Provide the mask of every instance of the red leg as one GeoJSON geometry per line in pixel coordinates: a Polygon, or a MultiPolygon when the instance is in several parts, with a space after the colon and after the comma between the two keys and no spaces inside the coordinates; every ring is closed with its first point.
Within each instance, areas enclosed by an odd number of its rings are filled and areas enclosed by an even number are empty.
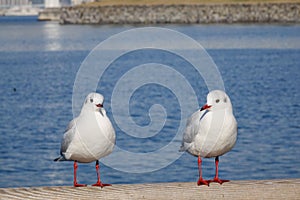
{"type": "Polygon", "coordinates": [[[103,187],[107,186],[111,186],[111,184],[103,184],[100,179],[99,165],[99,161],[97,159],[96,164],[96,168],[97,176],[97,180],[98,178],[97,183],[96,183],[91,186],[98,186],[103,188],[103,187]]]}
{"type": "Polygon", "coordinates": [[[199,177],[197,184],[200,185],[205,185],[209,186],[209,182],[208,181],[203,179],[202,176],[202,169],[201,164],[202,166],[202,161],[200,156],[198,156],[198,163],[199,177]]]}
{"type": "Polygon", "coordinates": [[[75,177],[77,177],[76,173],[78,166],[77,165],[77,161],[74,161],[74,187],[83,187],[88,185],[84,184],[78,184],[77,182],[77,178],[75,177]]]}
{"type": "Polygon", "coordinates": [[[218,174],[218,170],[219,160],[218,155],[215,159],[215,164],[216,170],[214,179],[209,181],[210,182],[216,182],[220,184],[224,183],[225,182],[229,182],[229,180],[225,180],[219,179],[218,174]]]}

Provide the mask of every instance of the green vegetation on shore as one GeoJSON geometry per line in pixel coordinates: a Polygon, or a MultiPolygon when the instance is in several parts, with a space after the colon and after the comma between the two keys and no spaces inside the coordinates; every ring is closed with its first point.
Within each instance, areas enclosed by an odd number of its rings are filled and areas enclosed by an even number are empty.
{"type": "Polygon", "coordinates": [[[224,3],[228,4],[235,3],[277,3],[300,2],[300,0],[184,0],[186,1],[178,0],[101,0],[98,2],[86,3],[85,6],[97,6],[118,5],[168,5],[189,4],[199,4],[224,3]]]}

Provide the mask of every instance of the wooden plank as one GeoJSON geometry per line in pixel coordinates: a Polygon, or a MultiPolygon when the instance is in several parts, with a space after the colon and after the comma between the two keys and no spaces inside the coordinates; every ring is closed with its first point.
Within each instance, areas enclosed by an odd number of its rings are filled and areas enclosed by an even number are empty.
{"type": "Polygon", "coordinates": [[[220,185],[216,183],[211,183],[210,187],[204,186],[197,186],[196,183],[165,183],[143,184],[114,184],[113,186],[101,188],[88,186],[88,187],[75,188],[70,186],[50,187],[3,188],[0,188],[0,199],[65,199],[69,200],[74,199],[149,199],[157,200],[162,199],[214,199],[296,199],[300,199],[300,179],[289,179],[285,180],[275,180],[243,181],[233,181],[220,185]]]}

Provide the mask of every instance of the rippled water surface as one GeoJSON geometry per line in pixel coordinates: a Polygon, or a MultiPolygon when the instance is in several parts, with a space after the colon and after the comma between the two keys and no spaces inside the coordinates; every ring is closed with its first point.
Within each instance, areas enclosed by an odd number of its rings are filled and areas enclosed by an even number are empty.
{"type": "MultiPolygon", "coordinates": [[[[73,173],[73,162],[54,163],[53,159],[59,155],[60,141],[66,126],[73,117],[72,106],[72,98],[74,82],[81,64],[92,49],[110,36],[137,27],[131,26],[62,26],[54,22],[38,22],[33,18],[14,18],[0,17],[0,144],[0,187],[72,185],[73,173]]],[[[220,174],[222,178],[235,180],[289,178],[300,177],[300,162],[298,154],[300,147],[300,58],[300,25],[167,25],[162,27],[179,31],[202,44],[216,64],[224,82],[226,91],[231,98],[238,124],[238,140],[233,150],[220,158],[220,174]]],[[[146,49],[132,52],[117,59],[106,72],[96,87],[106,97],[105,108],[115,127],[117,136],[117,149],[135,153],[144,153],[146,159],[148,153],[154,152],[173,143],[180,146],[180,140],[174,139],[182,119],[180,113],[186,111],[181,108],[181,103],[176,92],[155,83],[142,85],[135,90],[128,102],[131,119],[139,126],[147,126],[152,123],[161,123],[157,119],[165,120],[162,129],[153,135],[141,134],[145,138],[132,136],[121,129],[122,125],[116,123],[111,107],[112,95],[117,81],[133,67],[147,63],[158,63],[172,67],[186,78],[194,89],[200,106],[205,103],[208,90],[204,81],[185,60],[166,51],[146,49]]],[[[129,164],[124,157],[120,158],[116,157],[114,166],[110,166],[108,157],[103,160],[105,164],[101,164],[102,181],[114,184],[121,183],[197,181],[197,159],[186,153],[171,161],[169,165],[153,171],[152,168],[160,165],[162,161],[176,153],[170,151],[170,154],[159,154],[146,164],[141,157],[129,164]],[[135,174],[122,170],[124,165],[128,165],[130,169],[137,169],[135,174]]],[[[79,164],[78,178],[82,183],[92,184],[97,180],[93,162],[89,164],[79,164]]],[[[204,178],[214,177],[214,159],[203,159],[204,178]]],[[[154,74],[141,74],[135,81],[140,81],[154,74]]],[[[191,96],[186,96],[186,102],[190,101],[191,96]]],[[[176,85],[170,77],[169,83],[176,85]]],[[[114,151],[110,157],[118,154],[114,151]]],[[[116,113],[122,117],[124,113],[116,113]]],[[[160,70],[158,66],[157,71],[159,76],[160,70]]],[[[174,41],[175,45],[181,41],[174,41]]]]}

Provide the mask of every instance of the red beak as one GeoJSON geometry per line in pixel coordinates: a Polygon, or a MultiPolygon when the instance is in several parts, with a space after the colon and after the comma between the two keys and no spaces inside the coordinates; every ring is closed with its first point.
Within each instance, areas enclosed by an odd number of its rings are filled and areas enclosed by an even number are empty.
{"type": "Polygon", "coordinates": [[[211,105],[206,104],[199,110],[201,111],[205,110],[211,107],[211,105]]]}
{"type": "Polygon", "coordinates": [[[102,104],[97,104],[96,106],[100,108],[104,107],[103,106],[102,104]]]}

